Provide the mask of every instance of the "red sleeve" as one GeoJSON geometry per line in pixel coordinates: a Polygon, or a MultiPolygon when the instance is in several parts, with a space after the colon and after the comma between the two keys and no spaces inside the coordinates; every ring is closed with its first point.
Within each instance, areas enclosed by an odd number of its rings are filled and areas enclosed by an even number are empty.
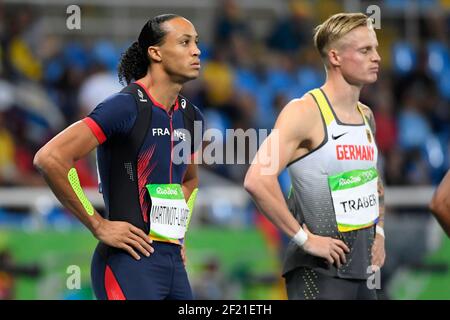
{"type": "Polygon", "coordinates": [[[103,131],[99,125],[91,118],[89,117],[87,117],[82,120],[89,128],[90,128],[92,132],[96,137],[100,145],[106,141],[106,137],[103,131]]]}

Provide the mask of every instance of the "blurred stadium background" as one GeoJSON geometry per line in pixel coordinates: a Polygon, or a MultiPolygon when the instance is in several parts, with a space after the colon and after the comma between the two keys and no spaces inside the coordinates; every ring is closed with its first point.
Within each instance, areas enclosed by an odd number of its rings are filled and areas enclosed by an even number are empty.
{"type": "MultiPolygon", "coordinates": [[[[382,174],[386,183],[386,264],[382,272],[381,299],[450,299],[450,243],[426,207],[434,188],[449,168],[450,132],[450,0],[329,1],[216,0],[89,0],[67,1],[45,0],[2,0],[0,6],[0,299],[93,299],[89,270],[91,257],[96,241],[70,214],[61,209],[32,165],[33,156],[40,147],[65,127],[83,117],[108,95],[120,90],[116,70],[120,54],[135,40],[142,25],[149,18],[158,14],[170,12],[185,16],[193,22],[201,36],[202,72],[200,79],[186,84],[183,94],[203,110],[208,126],[223,131],[227,128],[271,128],[280,109],[290,100],[321,84],[324,79],[324,70],[311,42],[312,28],[330,15],[342,11],[365,11],[369,5],[378,5],[381,10],[381,29],[377,31],[382,59],[382,70],[378,82],[364,89],[360,100],[372,107],[376,117],[382,174]],[[66,29],[67,7],[75,3],[81,7],[81,30],[66,29]],[[81,267],[81,290],[67,290],[67,269],[71,264],[81,267]]],[[[280,273],[283,250],[288,240],[274,229],[257,211],[241,186],[247,165],[202,165],[200,192],[187,240],[189,274],[196,298],[206,299],[285,299],[283,282],[280,273]]],[[[77,163],[82,183],[99,212],[104,208],[96,187],[95,154],[77,163]]],[[[289,188],[289,178],[284,173],[279,179],[285,193],[289,188]]]]}

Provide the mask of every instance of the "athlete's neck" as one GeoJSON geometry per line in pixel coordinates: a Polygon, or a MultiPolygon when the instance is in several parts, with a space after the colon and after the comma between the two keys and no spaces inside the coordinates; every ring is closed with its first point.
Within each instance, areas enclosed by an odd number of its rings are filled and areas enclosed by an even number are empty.
{"type": "Polygon", "coordinates": [[[351,112],[356,110],[357,103],[358,103],[362,86],[358,86],[349,84],[340,74],[332,73],[328,73],[326,81],[322,88],[330,100],[330,101],[334,108],[339,109],[345,112],[351,112]]]}
{"type": "Polygon", "coordinates": [[[142,84],[146,87],[151,96],[168,111],[170,110],[175,103],[180,91],[181,91],[182,85],[170,81],[167,77],[157,76],[157,74],[152,75],[151,77],[149,73],[146,76],[138,80],[142,84]]]}

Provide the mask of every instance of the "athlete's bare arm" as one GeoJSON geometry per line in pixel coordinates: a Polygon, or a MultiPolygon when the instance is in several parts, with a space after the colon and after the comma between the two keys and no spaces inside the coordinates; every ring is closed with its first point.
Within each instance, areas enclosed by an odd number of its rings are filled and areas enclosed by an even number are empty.
{"type": "MultiPolygon", "coordinates": [[[[257,153],[245,177],[244,187],[251,195],[257,206],[263,214],[291,238],[300,230],[301,226],[289,211],[278,181],[278,176],[288,163],[305,154],[319,144],[323,138],[323,129],[322,120],[318,109],[312,97],[306,95],[301,99],[296,99],[287,104],[278,117],[273,131],[263,143],[257,153]],[[317,139],[317,133],[322,135],[322,139],[317,139]],[[269,161],[270,165],[263,165],[269,161]]],[[[335,263],[339,266],[346,261],[344,251],[349,251],[347,246],[342,241],[326,237],[322,237],[311,234],[305,224],[303,229],[308,233],[308,240],[303,244],[303,249],[311,254],[325,258],[331,263],[335,263]]]]}
{"type": "Polygon", "coordinates": [[[437,188],[434,194],[430,204],[430,209],[446,233],[449,238],[450,236],[450,170],[449,170],[437,188]]]}
{"type": "Polygon", "coordinates": [[[138,250],[145,255],[149,255],[153,250],[149,244],[151,241],[147,235],[140,229],[126,222],[116,221],[110,221],[103,218],[94,210],[93,214],[89,214],[79,199],[69,181],[68,176],[69,170],[74,167],[74,163],[85,156],[99,145],[95,136],[87,125],[83,121],[78,121],[61,132],[39,150],[34,159],[34,164],[43,175],[49,186],[60,202],[80,220],[93,234],[97,238],[101,241],[111,246],[124,249],[137,259],[141,259],[134,249],[138,250]]]}
{"type": "MultiPolygon", "coordinates": [[[[198,178],[198,165],[194,163],[190,163],[192,164],[188,164],[186,172],[184,176],[182,184],[182,188],[184,195],[186,201],[188,201],[193,192],[198,186],[199,179],[198,178]]],[[[181,253],[183,262],[186,265],[187,262],[186,249],[184,244],[182,247],[181,253]]]]}
{"type": "MultiPolygon", "coordinates": [[[[385,237],[376,232],[375,240],[372,249],[372,264],[381,268],[384,264],[386,255],[385,254],[384,238],[385,237]]],[[[384,197],[384,185],[381,177],[379,174],[378,179],[378,187],[379,209],[379,219],[377,225],[384,229],[385,208],[384,197]]],[[[373,135],[375,136],[376,132],[376,128],[375,119],[373,113],[369,107],[362,104],[361,105],[364,113],[367,119],[373,135]]]]}
{"type": "Polygon", "coordinates": [[[199,180],[198,177],[198,165],[193,163],[189,164],[188,164],[185,175],[184,176],[182,184],[182,188],[186,202],[189,199],[194,189],[198,187],[199,180]]]}
{"type": "MultiPolygon", "coordinates": [[[[385,208],[384,197],[384,184],[381,176],[379,176],[378,179],[378,185],[379,207],[379,220],[377,224],[381,227],[384,227],[385,208]]],[[[361,103],[362,109],[367,119],[372,132],[375,137],[376,132],[376,128],[375,119],[373,113],[370,108],[362,104],[361,103]]]]}

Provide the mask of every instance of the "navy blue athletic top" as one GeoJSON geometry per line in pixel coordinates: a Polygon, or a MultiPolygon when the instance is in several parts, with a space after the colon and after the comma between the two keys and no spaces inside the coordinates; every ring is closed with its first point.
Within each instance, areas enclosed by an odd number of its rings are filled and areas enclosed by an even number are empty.
{"type": "MultiPolygon", "coordinates": [[[[139,152],[137,167],[137,182],[139,190],[139,200],[144,221],[148,224],[149,216],[150,200],[147,194],[146,184],[182,184],[187,168],[187,163],[176,164],[172,161],[174,148],[180,143],[187,143],[178,129],[186,129],[184,124],[183,115],[177,98],[175,105],[168,111],[154,99],[141,83],[135,82],[145,90],[150,100],[148,104],[152,109],[151,125],[139,152]],[[179,139],[171,139],[175,135],[179,139]]],[[[89,127],[101,145],[97,149],[97,162],[100,192],[102,192],[107,213],[109,209],[109,183],[110,173],[111,153],[109,140],[127,136],[132,130],[138,114],[138,108],[135,98],[129,93],[116,93],[103,101],[83,120],[89,127]]],[[[197,109],[197,120],[202,122],[202,129],[204,121],[203,116],[197,109]]],[[[180,156],[184,156],[182,148],[178,148],[180,156]]]]}

